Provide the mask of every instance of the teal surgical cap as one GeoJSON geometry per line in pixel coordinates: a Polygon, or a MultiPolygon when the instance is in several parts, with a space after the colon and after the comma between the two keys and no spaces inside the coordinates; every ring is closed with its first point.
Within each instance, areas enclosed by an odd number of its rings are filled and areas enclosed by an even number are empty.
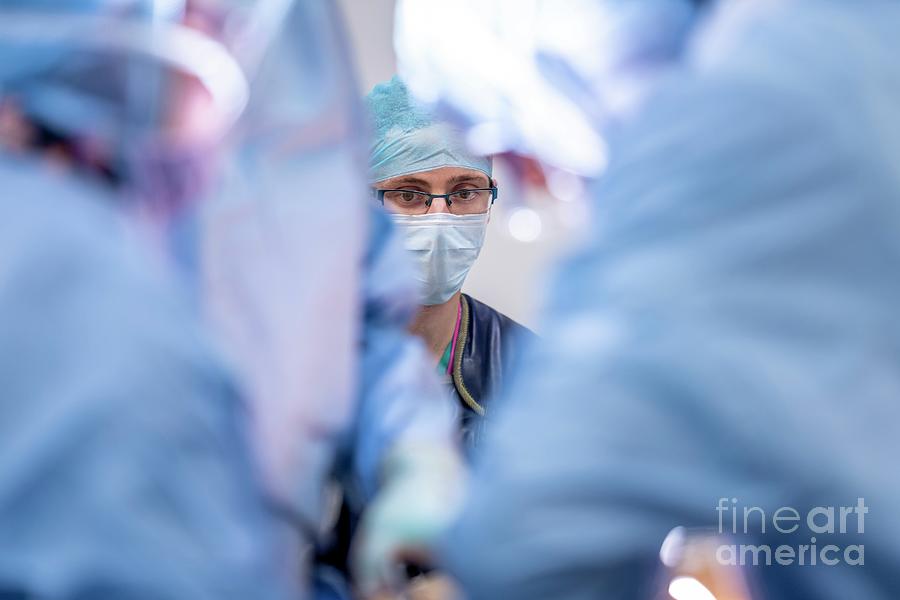
{"type": "Polygon", "coordinates": [[[477,156],[468,151],[462,132],[449,123],[436,120],[410,96],[406,87],[396,75],[390,81],[377,85],[367,97],[366,102],[372,121],[374,137],[370,149],[370,179],[373,183],[399,176],[444,167],[459,167],[478,170],[492,177],[492,161],[490,157],[477,156]]]}

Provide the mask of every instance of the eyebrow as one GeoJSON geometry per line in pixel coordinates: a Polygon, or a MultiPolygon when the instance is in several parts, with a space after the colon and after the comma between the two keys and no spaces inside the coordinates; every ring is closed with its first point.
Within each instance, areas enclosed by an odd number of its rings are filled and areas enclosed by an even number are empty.
{"type": "MultiPolygon", "coordinates": [[[[461,174],[452,177],[448,179],[447,184],[452,187],[461,183],[472,183],[482,185],[486,187],[490,187],[490,180],[485,185],[484,181],[485,175],[480,175],[461,174]]],[[[406,185],[418,185],[424,187],[430,187],[432,183],[420,178],[409,176],[405,176],[391,185],[395,188],[406,185]]]]}
{"type": "Polygon", "coordinates": [[[466,174],[462,175],[457,175],[452,177],[448,180],[448,184],[451,186],[463,183],[469,183],[484,184],[482,187],[490,187],[490,180],[485,185],[484,182],[485,175],[471,175],[466,174]]]}
{"type": "Polygon", "coordinates": [[[407,185],[417,185],[427,187],[430,185],[426,180],[414,177],[404,177],[395,182],[392,187],[407,185]]]}

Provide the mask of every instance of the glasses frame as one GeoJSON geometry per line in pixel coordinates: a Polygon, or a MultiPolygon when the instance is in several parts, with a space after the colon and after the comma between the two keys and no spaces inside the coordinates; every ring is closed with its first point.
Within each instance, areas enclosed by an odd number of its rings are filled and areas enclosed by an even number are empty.
{"type": "Polygon", "coordinates": [[[432,194],[415,190],[404,189],[400,188],[396,189],[373,189],[374,194],[382,206],[384,206],[384,195],[388,192],[405,192],[418,194],[429,197],[425,202],[426,210],[424,214],[428,213],[435,198],[443,198],[449,210],[452,206],[452,202],[450,196],[464,192],[473,192],[484,191],[491,192],[491,198],[486,210],[490,210],[498,196],[498,186],[492,186],[487,188],[474,188],[458,190],[447,194],[432,194]]]}

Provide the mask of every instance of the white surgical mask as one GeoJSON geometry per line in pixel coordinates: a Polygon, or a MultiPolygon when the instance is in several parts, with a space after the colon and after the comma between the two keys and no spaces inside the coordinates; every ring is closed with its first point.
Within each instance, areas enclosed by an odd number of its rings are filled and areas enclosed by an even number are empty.
{"type": "Polygon", "coordinates": [[[435,305],[444,303],[460,290],[467,275],[482,247],[486,231],[489,212],[472,215],[455,215],[447,213],[439,213],[420,215],[392,215],[395,223],[403,233],[405,246],[414,258],[418,269],[421,294],[420,301],[422,305],[435,305]]]}

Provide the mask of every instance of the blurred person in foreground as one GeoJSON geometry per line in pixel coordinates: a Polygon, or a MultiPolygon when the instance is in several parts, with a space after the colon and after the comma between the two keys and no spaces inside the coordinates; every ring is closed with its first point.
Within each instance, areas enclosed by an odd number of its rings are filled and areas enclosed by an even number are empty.
{"type": "Polygon", "coordinates": [[[327,3],[235,2],[0,2],[0,154],[9,203],[3,220],[0,350],[4,386],[0,476],[0,595],[51,597],[301,598],[310,581],[304,562],[325,518],[327,484],[341,455],[369,502],[381,491],[367,519],[363,566],[373,588],[394,563],[400,545],[432,536],[447,515],[459,470],[452,440],[454,417],[423,370],[422,345],[404,331],[412,291],[402,274],[402,247],[392,251],[387,218],[367,210],[353,87],[333,10],[327,3]],[[341,316],[326,331],[297,325],[316,305],[341,316]],[[233,369],[225,368],[200,317],[207,318],[233,369]],[[319,236],[295,239],[297,223],[318,228],[319,236]],[[328,243],[335,245],[314,263],[299,260],[328,243]],[[336,222],[343,224],[343,238],[321,236],[336,222]],[[327,183],[336,201],[317,204],[327,183]]]}
{"type": "MultiPolygon", "coordinates": [[[[215,352],[181,288],[123,226],[123,215],[145,201],[147,210],[165,212],[197,199],[191,190],[150,187],[178,174],[172,165],[137,163],[135,153],[159,151],[161,159],[216,139],[214,129],[192,130],[185,120],[190,106],[203,105],[214,118],[227,119],[227,98],[212,96],[188,65],[161,61],[159,43],[177,43],[182,50],[209,50],[211,42],[175,27],[179,15],[156,10],[150,2],[4,2],[0,3],[0,178],[4,185],[0,246],[0,377],[0,596],[7,598],[286,598],[293,595],[277,549],[276,535],[245,435],[245,410],[234,382],[215,352]],[[141,49],[114,35],[117,29],[149,44],[141,49]],[[95,46],[92,36],[109,42],[95,46]]],[[[215,47],[206,58],[219,66],[230,61],[215,47]]],[[[204,166],[183,156],[190,169],[204,166]]]]}
{"type": "MultiPolygon", "coordinates": [[[[744,564],[756,599],[891,599],[900,595],[900,532],[897,423],[900,418],[900,323],[897,319],[900,212],[900,65],[897,61],[900,3],[881,0],[834,2],[825,0],[741,1],[709,2],[709,17],[631,118],[620,121],[607,133],[609,167],[591,191],[596,205],[586,241],[557,271],[542,324],[547,336],[527,353],[485,444],[464,513],[443,547],[443,556],[471,599],[654,598],[660,544],[674,526],[701,527],[729,535],[744,551],[730,557],[727,544],[715,561],[744,564]]],[[[588,108],[587,86],[558,86],[583,71],[556,52],[567,39],[559,35],[539,63],[569,77],[544,83],[588,108]]],[[[501,106],[513,122],[533,97],[523,93],[482,100],[486,108],[501,106]]],[[[452,62],[477,90],[480,64],[452,62]]],[[[439,45],[446,19],[425,31],[439,45]]],[[[479,2],[476,21],[489,22],[491,7],[479,2]]],[[[618,3],[652,10],[665,2],[618,3]]],[[[543,18],[539,32],[562,31],[543,18]]],[[[617,3],[595,2],[601,14],[617,3]]],[[[422,61],[433,48],[419,48],[422,61]]]]}
{"type": "MultiPolygon", "coordinates": [[[[277,21],[278,37],[255,69],[254,92],[234,132],[235,153],[221,186],[199,214],[199,266],[205,307],[229,357],[237,369],[254,412],[253,432],[267,487],[278,509],[298,529],[303,557],[296,565],[308,572],[311,546],[328,546],[340,491],[362,520],[356,542],[356,583],[364,594],[403,583],[398,575],[402,555],[436,537],[458,506],[464,474],[456,437],[457,408],[442,393],[420,340],[405,331],[416,310],[413,271],[387,216],[370,201],[365,184],[365,125],[336,9],[331,2],[293,2],[286,16],[277,21]]],[[[351,594],[340,575],[326,569],[315,570],[316,598],[343,598],[351,594]]],[[[275,16],[283,14],[278,1],[269,3],[275,16]]]]}
{"type": "Polygon", "coordinates": [[[492,176],[492,158],[473,154],[466,146],[462,132],[449,122],[437,119],[411,97],[402,81],[396,77],[375,87],[365,100],[375,129],[369,152],[369,178],[377,200],[389,213],[417,267],[421,306],[410,326],[410,331],[422,338],[436,360],[438,371],[462,408],[461,430],[468,450],[474,449],[481,436],[486,408],[493,394],[499,393],[508,374],[525,344],[535,337],[531,331],[496,310],[461,291],[465,278],[480,253],[498,188],[492,176]]]}
{"type": "MultiPolygon", "coordinates": [[[[255,412],[253,430],[269,489],[280,510],[299,529],[303,549],[330,547],[337,500],[343,495],[354,514],[363,516],[356,538],[355,582],[363,595],[404,584],[400,566],[405,555],[412,554],[440,533],[460,503],[465,470],[458,453],[456,429],[457,409],[441,391],[421,341],[406,330],[416,311],[414,273],[388,217],[370,201],[365,184],[365,125],[335,6],[329,2],[298,2],[281,25],[277,48],[259,65],[250,102],[236,130],[239,145],[229,177],[199,216],[204,296],[211,319],[243,381],[255,412]]],[[[352,592],[339,572],[319,567],[314,573],[316,598],[347,598],[352,592]]],[[[338,566],[348,571],[346,547],[338,566]]]]}

